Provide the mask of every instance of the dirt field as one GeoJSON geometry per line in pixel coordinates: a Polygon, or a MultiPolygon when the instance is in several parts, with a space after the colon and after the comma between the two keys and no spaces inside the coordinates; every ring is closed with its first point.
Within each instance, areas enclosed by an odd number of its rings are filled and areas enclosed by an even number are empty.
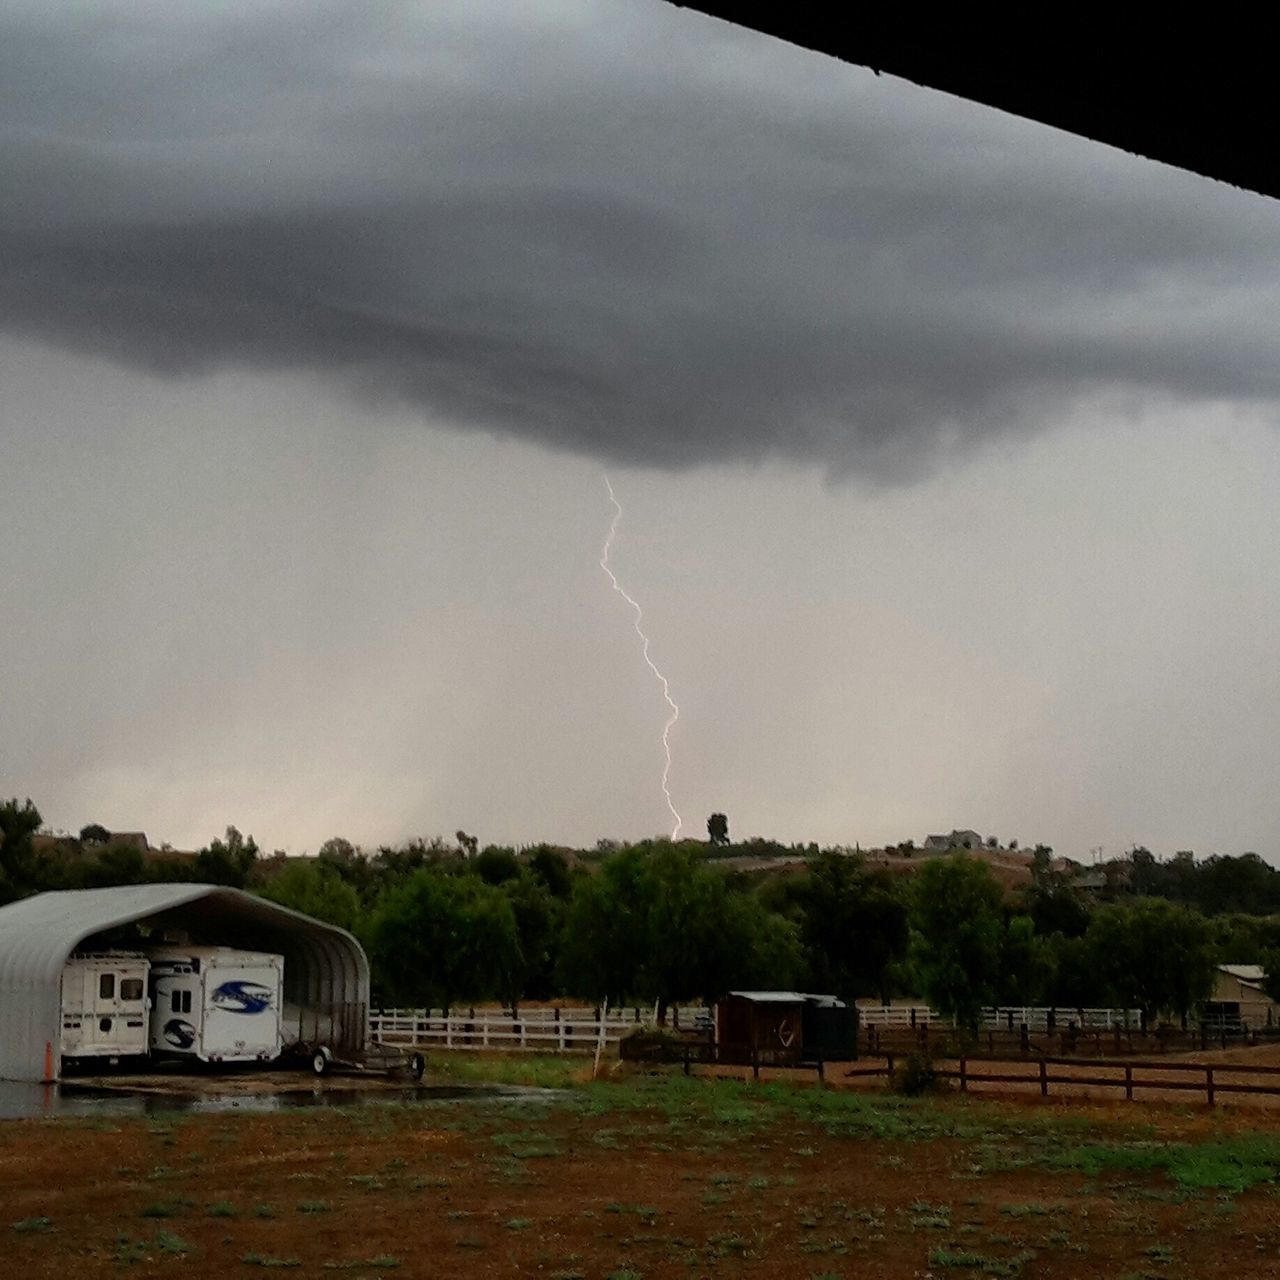
{"type": "Polygon", "coordinates": [[[759,1084],[662,1074],[573,1088],[543,1104],[491,1100],[411,1105],[368,1103],[355,1109],[120,1120],[15,1121],[0,1125],[1,1221],[13,1276],[256,1276],[280,1270],[359,1277],[542,1276],[552,1280],[653,1280],[658,1277],[1081,1277],[1271,1277],[1280,1273],[1280,1114],[1263,1110],[995,1101],[954,1097],[916,1100],[788,1083],[759,1084]]]}

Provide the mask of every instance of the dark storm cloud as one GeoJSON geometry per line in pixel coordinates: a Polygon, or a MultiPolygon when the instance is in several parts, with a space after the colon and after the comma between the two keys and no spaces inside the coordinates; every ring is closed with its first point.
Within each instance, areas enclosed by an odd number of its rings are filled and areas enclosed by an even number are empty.
{"type": "Polygon", "coordinates": [[[655,3],[628,3],[367,5],[10,7],[0,22],[0,323],[11,332],[173,375],[240,366],[313,370],[364,395],[403,400],[441,417],[600,456],[668,466],[777,455],[896,476],[992,433],[1032,429],[1082,396],[1101,391],[1272,402],[1280,393],[1275,351],[1280,334],[1280,210],[1272,203],[853,69],[655,3]]]}

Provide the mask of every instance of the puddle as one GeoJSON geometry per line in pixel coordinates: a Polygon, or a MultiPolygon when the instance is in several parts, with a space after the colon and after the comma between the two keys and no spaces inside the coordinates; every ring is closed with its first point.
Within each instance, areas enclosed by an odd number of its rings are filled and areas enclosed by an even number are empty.
{"type": "Polygon", "coordinates": [[[463,1101],[492,1100],[533,1103],[548,1102],[563,1096],[558,1090],[517,1086],[481,1085],[406,1086],[402,1089],[348,1089],[329,1087],[323,1089],[231,1094],[134,1091],[65,1085],[47,1085],[0,1081],[0,1119],[71,1117],[134,1116],[162,1113],[208,1114],[233,1112],[264,1113],[319,1107],[345,1108],[393,1104],[429,1105],[463,1101]]]}

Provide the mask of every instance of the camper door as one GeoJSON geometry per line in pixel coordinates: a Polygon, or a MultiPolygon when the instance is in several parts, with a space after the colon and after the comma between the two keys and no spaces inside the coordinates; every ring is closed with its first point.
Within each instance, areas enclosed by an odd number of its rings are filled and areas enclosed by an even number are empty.
{"type": "Polygon", "coordinates": [[[188,965],[172,970],[153,971],[153,1000],[150,1041],[153,1052],[200,1055],[202,1008],[200,976],[190,970],[188,965]]]}

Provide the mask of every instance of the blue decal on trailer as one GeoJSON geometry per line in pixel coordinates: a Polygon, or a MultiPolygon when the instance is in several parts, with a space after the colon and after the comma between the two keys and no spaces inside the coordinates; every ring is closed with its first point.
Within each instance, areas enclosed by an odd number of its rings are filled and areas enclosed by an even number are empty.
{"type": "Polygon", "coordinates": [[[274,992],[269,988],[259,983],[243,980],[227,981],[217,987],[212,995],[212,1004],[229,1012],[247,1014],[255,1014],[263,1012],[271,1007],[274,992]]]}
{"type": "Polygon", "coordinates": [[[193,1045],[196,1035],[195,1027],[189,1022],[175,1018],[165,1024],[163,1030],[163,1037],[173,1047],[181,1049],[188,1049],[193,1045]]]}

